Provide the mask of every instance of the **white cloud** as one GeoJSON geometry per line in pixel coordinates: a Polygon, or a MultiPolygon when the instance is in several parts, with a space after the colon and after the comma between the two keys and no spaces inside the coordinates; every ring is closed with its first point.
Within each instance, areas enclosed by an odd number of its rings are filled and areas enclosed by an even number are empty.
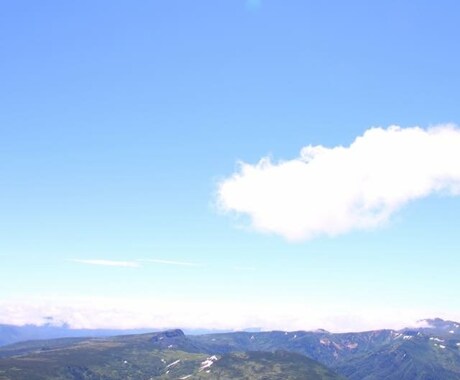
{"type": "Polygon", "coordinates": [[[139,267],[139,263],[134,261],[116,261],[112,260],[92,259],[72,259],[68,261],[70,261],[83,264],[92,265],[104,266],[115,267],[130,267],[132,268],[139,267]]]}
{"type": "Polygon", "coordinates": [[[425,318],[439,317],[450,320],[460,320],[460,313],[449,313],[426,309],[420,310],[394,308],[368,309],[331,307],[327,308],[316,305],[289,303],[238,302],[208,301],[184,299],[134,298],[116,298],[94,297],[79,298],[71,297],[40,298],[35,297],[28,299],[0,300],[0,323],[21,325],[26,324],[40,324],[49,323],[50,319],[57,325],[65,323],[72,328],[97,328],[124,329],[141,328],[164,329],[172,328],[241,330],[247,328],[260,328],[264,330],[314,330],[320,328],[335,332],[358,331],[387,328],[397,329],[416,325],[416,321],[425,318]]]}
{"type": "Polygon", "coordinates": [[[267,156],[255,164],[240,163],[240,170],[218,184],[218,206],[225,211],[248,215],[251,221],[251,226],[258,231],[278,234],[290,240],[305,240],[321,235],[335,236],[357,229],[374,228],[386,222],[391,216],[408,202],[437,193],[456,195],[460,194],[460,129],[452,125],[444,125],[427,129],[392,126],[388,128],[371,128],[347,147],[305,146],[296,159],[274,163],[267,156]]]}
{"type": "Polygon", "coordinates": [[[141,259],[137,261],[146,262],[161,264],[167,265],[184,266],[202,266],[202,264],[190,262],[178,261],[171,260],[157,259],[141,259]]]}

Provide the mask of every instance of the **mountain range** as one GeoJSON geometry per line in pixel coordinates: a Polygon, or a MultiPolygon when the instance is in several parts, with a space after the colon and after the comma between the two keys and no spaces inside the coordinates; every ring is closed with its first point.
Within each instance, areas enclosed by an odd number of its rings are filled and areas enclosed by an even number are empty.
{"type": "Polygon", "coordinates": [[[77,337],[28,341],[7,345],[0,348],[0,379],[25,380],[53,379],[57,380],[74,379],[84,380],[153,379],[288,379],[412,380],[449,380],[460,379],[460,323],[439,319],[422,320],[421,327],[398,330],[380,330],[351,333],[331,333],[324,330],[308,331],[235,332],[197,335],[186,335],[180,330],[106,337],[77,337]]]}

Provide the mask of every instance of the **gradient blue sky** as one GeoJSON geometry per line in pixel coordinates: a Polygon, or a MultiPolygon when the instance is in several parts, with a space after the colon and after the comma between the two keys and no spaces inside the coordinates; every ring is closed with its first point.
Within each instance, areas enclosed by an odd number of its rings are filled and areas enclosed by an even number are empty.
{"type": "Polygon", "coordinates": [[[382,226],[369,230],[355,230],[337,236],[290,242],[275,234],[264,234],[242,226],[241,218],[221,212],[215,204],[218,185],[238,170],[238,160],[254,164],[267,155],[276,161],[294,159],[305,145],[347,146],[371,127],[397,124],[404,128],[460,122],[460,43],[458,27],[460,4],[456,1],[335,1],[273,0],[257,1],[231,0],[143,0],[132,2],[113,0],[52,1],[6,0],[0,6],[0,323],[40,322],[48,314],[77,326],[120,326],[237,328],[253,327],[293,329],[322,327],[339,330],[391,326],[426,317],[460,318],[459,197],[433,195],[405,205],[382,226]],[[136,316],[142,313],[142,305],[151,305],[138,320],[126,311],[131,300],[137,300],[136,316]]]}

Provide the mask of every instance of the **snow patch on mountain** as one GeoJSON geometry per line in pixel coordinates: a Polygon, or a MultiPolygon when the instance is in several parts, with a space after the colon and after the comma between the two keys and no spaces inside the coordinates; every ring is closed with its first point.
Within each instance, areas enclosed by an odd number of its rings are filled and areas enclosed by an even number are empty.
{"type": "Polygon", "coordinates": [[[179,360],[181,359],[177,360],[167,365],[166,368],[169,368],[178,364],[181,360],[179,360]]]}
{"type": "Polygon", "coordinates": [[[214,363],[214,362],[218,360],[217,356],[213,355],[214,356],[209,357],[204,361],[201,364],[201,368],[200,366],[199,372],[200,372],[206,369],[211,367],[214,363]]]}

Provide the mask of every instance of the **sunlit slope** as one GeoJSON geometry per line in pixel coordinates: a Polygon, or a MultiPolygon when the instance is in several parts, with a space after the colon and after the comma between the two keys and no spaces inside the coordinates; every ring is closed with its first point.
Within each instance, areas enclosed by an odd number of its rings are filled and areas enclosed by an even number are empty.
{"type": "Polygon", "coordinates": [[[208,352],[204,352],[205,347],[196,345],[178,329],[160,333],[116,337],[107,339],[63,339],[22,343],[6,347],[1,350],[3,357],[0,361],[0,379],[23,380],[65,380],[76,379],[80,380],[157,379],[247,379],[337,380],[343,379],[324,366],[302,355],[286,352],[268,353],[264,352],[230,353],[222,355],[212,355],[208,352]]]}

